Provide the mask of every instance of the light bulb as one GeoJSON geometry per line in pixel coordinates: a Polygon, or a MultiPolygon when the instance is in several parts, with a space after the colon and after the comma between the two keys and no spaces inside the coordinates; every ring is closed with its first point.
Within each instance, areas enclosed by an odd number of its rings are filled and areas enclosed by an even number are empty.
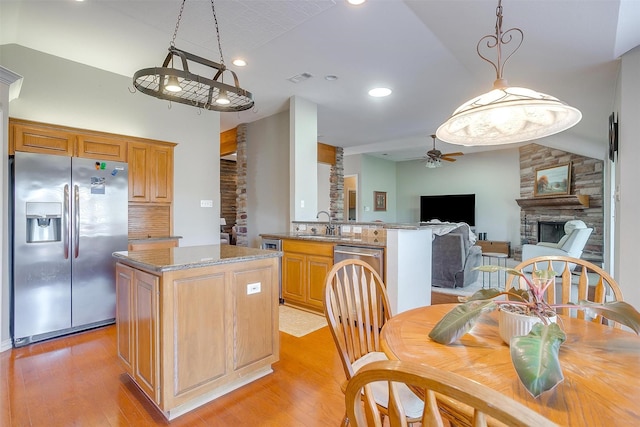
{"type": "Polygon", "coordinates": [[[170,75],[167,79],[167,83],[165,84],[165,88],[167,91],[174,92],[178,92],[182,91],[182,89],[176,76],[170,75]]]}
{"type": "Polygon", "coordinates": [[[216,103],[222,105],[228,105],[230,102],[230,100],[228,99],[226,90],[221,90],[220,92],[220,96],[217,98],[216,103]]]}

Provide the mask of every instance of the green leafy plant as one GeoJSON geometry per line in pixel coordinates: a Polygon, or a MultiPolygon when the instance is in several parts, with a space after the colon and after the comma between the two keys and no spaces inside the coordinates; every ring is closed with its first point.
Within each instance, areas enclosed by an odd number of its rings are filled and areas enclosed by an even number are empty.
{"type": "Polygon", "coordinates": [[[580,301],[576,304],[548,304],[544,298],[547,288],[555,282],[556,273],[552,270],[535,270],[530,277],[517,270],[498,266],[480,266],[475,269],[486,272],[504,271],[523,278],[527,284],[527,290],[511,288],[508,292],[495,289],[483,289],[466,298],[461,298],[462,304],[457,305],[438,322],[428,336],[433,340],[442,344],[451,344],[469,331],[481,314],[490,312],[499,308],[539,317],[542,322],[535,324],[528,335],[512,337],[510,343],[510,354],[517,374],[523,384],[533,396],[537,397],[544,392],[552,389],[564,379],[559,360],[559,349],[567,336],[558,324],[549,321],[549,317],[554,316],[556,308],[567,307],[575,309],[590,310],[606,318],[621,323],[640,335],[640,313],[630,304],[620,301],[616,301],[599,304],[588,301],[580,301]]]}

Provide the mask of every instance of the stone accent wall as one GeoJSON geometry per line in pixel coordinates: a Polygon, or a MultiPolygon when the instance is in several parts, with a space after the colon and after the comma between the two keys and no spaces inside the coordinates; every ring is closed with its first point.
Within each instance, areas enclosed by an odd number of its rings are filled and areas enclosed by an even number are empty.
{"type": "Polygon", "coordinates": [[[336,157],[335,165],[332,165],[330,171],[330,213],[333,220],[341,221],[344,220],[344,156],[342,147],[336,147],[336,157]]]}
{"type": "MultiPolygon", "coordinates": [[[[590,207],[586,209],[564,209],[541,207],[522,209],[520,217],[521,243],[537,244],[537,221],[565,221],[576,219],[584,221],[589,227],[594,229],[585,247],[582,258],[597,263],[601,263],[603,259],[603,229],[604,225],[603,190],[603,161],[535,144],[530,144],[519,148],[520,166],[520,198],[534,198],[534,185],[536,169],[563,163],[571,162],[571,183],[570,194],[577,195],[589,195],[590,207]]],[[[521,247],[515,249],[515,259],[521,259],[521,247]]]]}
{"type": "Polygon", "coordinates": [[[248,215],[247,208],[247,142],[246,138],[247,128],[247,124],[240,124],[237,128],[237,159],[236,163],[237,173],[236,202],[236,216],[235,220],[236,226],[236,245],[248,247],[247,219],[248,215]]]}
{"type": "Polygon", "coordinates": [[[231,228],[236,222],[236,200],[237,178],[237,166],[235,161],[222,159],[220,161],[220,185],[221,211],[220,216],[226,220],[227,225],[222,228],[224,232],[231,233],[231,228]]]}

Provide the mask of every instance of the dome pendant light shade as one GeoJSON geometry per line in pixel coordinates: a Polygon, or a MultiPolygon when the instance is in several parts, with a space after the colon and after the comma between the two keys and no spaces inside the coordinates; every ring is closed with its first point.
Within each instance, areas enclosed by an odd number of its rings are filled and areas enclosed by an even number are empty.
{"type": "Polygon", "coordinates": [[[506,80],[501,77],[504,64],[522,44],[523,35],[521,29],[515,28],[502,32],[502,8],[500,0],[497,10],[496,34],[484,36],[478,43],[477,48],[478,55],[484,60],[492,64],[496,71],[497,78],[493,90],[468,101],[455,110],[452,116],[436,130],[437,138],[448,143],[470,146],[495,145],[515,143],[546,137],[563,131],[577,124],[582,118],[580,111],[552,96],[529,89],[518,87],[509,87],[506,80]],[[518,44],[502,63],[501,45],[510,43],[518,33],[520,36],[518,44]],[[486,58],[479,50],[484,40],[488,48],[496,48],[498,59],[496,63],[486,58]]]}

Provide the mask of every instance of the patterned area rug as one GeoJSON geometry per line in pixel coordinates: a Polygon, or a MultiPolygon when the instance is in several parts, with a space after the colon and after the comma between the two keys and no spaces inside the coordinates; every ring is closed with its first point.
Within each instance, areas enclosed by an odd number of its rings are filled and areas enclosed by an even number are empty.
{"type": "Polygon", "coordinates": [[[298,337],[301,337],[328,325],[327,324],[325,317],[320,315],[297,309],[284,305],[279,305],[279,331],[298,337]]]}

